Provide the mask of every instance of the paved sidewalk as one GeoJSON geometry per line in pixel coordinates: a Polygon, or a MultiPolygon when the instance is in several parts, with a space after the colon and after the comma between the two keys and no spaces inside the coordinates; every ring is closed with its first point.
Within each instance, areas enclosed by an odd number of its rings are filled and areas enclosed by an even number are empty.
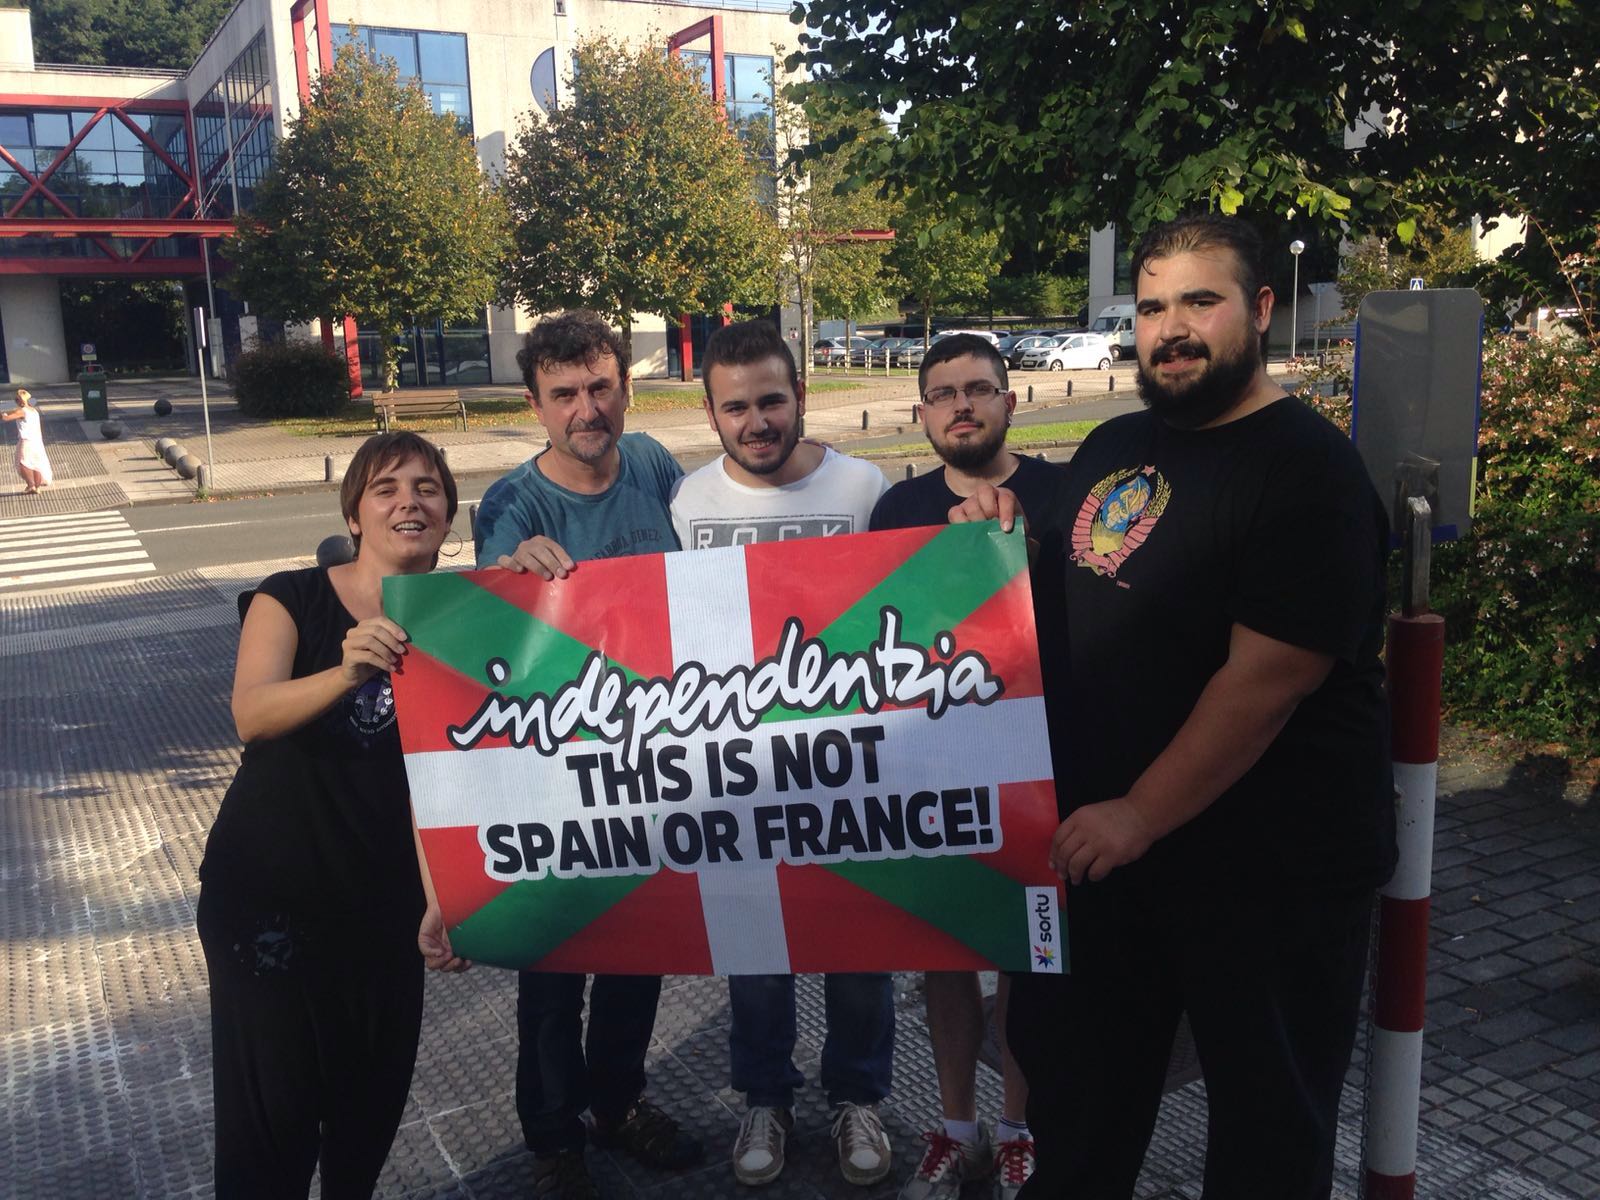
{"type": "MultiPolygon", "coordinates": [[[[237,632],[236,593],[279,564],[261,563],[89,591],[0,599],[0,667],[8,681],[0,724],[0,1015],[0,1196],[16,1200],[138,1200],[209,1196],[210,1081],[206,975],[193,926],[197,863],[216,807],[238,761],[227,701],[237,632]]],[[[1600,796],[1569,796],[1533,763],[1497,763],[1460,735],[1441,775],[1419,1196],[1432,1200],[1582,1200],[1600,1195],[1600,803],[1600,796]]],[[[513,1107],[514,989],[511,974],[481,967],[462,977],[431,977],[422,1047],[409,1106],[381,1185],[385,1198],[527,1196],[532,1163],[520,1144],[513,1107]]],[[[647,1171],[598,1151],[591,1156],[607,1198],[740,1196],[724,1159],[737,1127],[738,1099],[728,1088],[726,988],[719,979],[669,979],[651,1054],[651,1096],[707,1141],[710,1165],[684,1176],[647,1171]]],[[[899,1023],[894,1096],[884,1113],[896,1151],[896,1177],[878,1188],[856,1189],[839,1182],[816,1089],[806,1092],[789,1171],[761,1195],[779,1200],[887,1200],[913,1165],[937,1105],[916,976],[898,978],[899,1023]]],[[[1204,1088],[1196,1082],[1169,1095],[1138,1194],[1148,1200],[1192,1200],[1199,1195],[1204,1137],[1204,1088]]],[[[1339,1134],[1337,1196],[1354,1197],[1359,1176],[1361,1059],[1350,1073],[1339,1134]]],[[[814,1082],[820,1056],[820,988],[802,983],[800,1064],[814,1082]]],[[[986,1069],[980,1080],[985,1112],[994,1113],[998,1080],[986,1069]]]]}
{"type": "MultiPolygon", "coordinates": [[[[60,477],[64,460],[56,458],[56,447],[75,451],[75,481],[70,487],[96,487],[77,508],[54,495],[26,512],[77,511],[125,504],[180,502],[194,498],[198,481],[183,479],[154,454],[155,440],[174,437],[202,462],[207,458],[204,408],[209,406],[213,463],[211,491],[218,495],[313,488],[338,480],[364,436],[300,437],[266,422],[242,417],[225,385],[210,385],[209,405],[203,406],[197,380],[179,377],[157,380],[111,380],[108,408],[123,430],[115,441],[102,438],[99,422],[83,422],[76,384],[34,388],[45,422],[45,435],[60,477]],[[173,412],[157,418],[152,406],[159,397],[171,401],[173,412]]],[[[838,445],[903,436],[921,445],[920,430],[911,417],[917,399],[915,375],[866,376],[830,373],[816,378],[851,383],[852,389],[817,391],[808,399],[807,434],[838,445]]],[[[545,431],[535,423],[492,429],[430,431],[425,435],[446,449],[455,474],[500,474],[524,461],[545,444],[545,431]]],[[[1106,375],[1090,372],[1014,374],[1020,410],[1027,411],[1133,394],[1132,368],[1121,367],[1106,375]],[[1106,390],[1115,375],[1117,392],[1106,390]]],[[[662,412],[630,412],[628,430],[649,432],[677,457],[692,462],[720,451],[716,437],[697,406],[662,412]]],[[[521,397],[519,386],[487,385],[462,391],[490,397],[521,397]]],[[[698,402],[702,385],[650,379],[640,386],[682,390],[698,402]]],[[[0,483],[0,519],[13,514],[4,485],[0,483]]]]}

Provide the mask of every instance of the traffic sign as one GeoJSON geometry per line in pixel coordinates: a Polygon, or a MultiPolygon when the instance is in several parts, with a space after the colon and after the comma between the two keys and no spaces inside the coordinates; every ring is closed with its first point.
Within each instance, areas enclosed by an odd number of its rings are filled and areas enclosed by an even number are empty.
{"type": "Polygon", "coordinates": [[[1423,277],[1411,277],[1409,281],[1409,286],[1408,290],[1416,291],[1421,290],[1425,290],[1425,283],[1423,277]]]}

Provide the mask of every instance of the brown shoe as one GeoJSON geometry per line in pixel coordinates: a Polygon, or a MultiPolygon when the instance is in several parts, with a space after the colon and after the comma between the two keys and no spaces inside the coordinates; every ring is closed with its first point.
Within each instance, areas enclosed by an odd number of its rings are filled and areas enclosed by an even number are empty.
{"type": "Polygon", "coordinates": [[[699,1140],[682,1130],[676,1121],[654,1105],[640,1097],[630,1108],[620,1122],[609,1124],[596,1119],[593,1139],[596,1145],[623,1149],[645,1165],[668,1169],[680,1169],[698,1164],[704,1158],[704,1149],[699,1140]]]}

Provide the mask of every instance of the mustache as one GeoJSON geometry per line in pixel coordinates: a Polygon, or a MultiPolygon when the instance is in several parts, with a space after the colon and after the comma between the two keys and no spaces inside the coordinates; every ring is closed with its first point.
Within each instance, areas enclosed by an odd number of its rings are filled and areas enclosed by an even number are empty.
{"type": "Polygon", "coordinates": [[[571,421],[567,427],[567,433],[588,432],[611,432],[610,422],[605,417],[597,417],[589,421],[575,420],[571,421]]]}
{"type": "Polygon", "coordinates": [[[1209,348],[1202,342],[1193,339],[1158,346],[1151,354],[1151,364],[1160,364],[1180,356],[1209,359],[1210,355],[1209,348]]]}

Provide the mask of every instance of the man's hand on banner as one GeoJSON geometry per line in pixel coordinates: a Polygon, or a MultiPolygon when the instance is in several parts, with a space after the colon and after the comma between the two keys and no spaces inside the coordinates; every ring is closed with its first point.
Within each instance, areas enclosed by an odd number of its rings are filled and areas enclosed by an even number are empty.
{"type": "Polygon", "coordinates": [[[419,929],[417,943],[427,968],[448,973],[465,971],[472,965],[470,961],[455,955],[451,946],[440,909],[436,903],[429,903],[419,929]]]}
{"type": "Polygon", "coordinates": [[[559,578],[566,578],[576,565],[574,561],[560,545],[546,536],[538,535],[520,543],[512,554],[499,556],[496,565],[500,568],[520,573],[531,572],[537,574],[547,581],[559,578]]]}
{"type": "Polygon", "coordinates": [[[998,519],[1004,532],[1011,532],[1017,519],[1021,519],[1026,533],[1027,524],[1025,515],[1015,494],[1008,489],[980,482],[976,491],[960,504],[950,509],[947,518],[950,524],[967,523],[998,519]]]}
{"type": "Polygon", "coordinates": [[[1049,860],[1052,872],[1075,885],[1102,880],[1115,868],[1137,860],[1148,850],[1155,838],[1150,826],[1129,800],[1124,797],[1081,807],[1060,824],[1052,841],[1049,860]]]}
{"type": "Polygon", "coordinates": [[[380,616],[361,621],[348,632],[343,641],[341,667],[345,684],[352,689],[360,686],[378,672],[398,670],[406,650],[407,635],[400,626],[388,618],[380,616]]]}

